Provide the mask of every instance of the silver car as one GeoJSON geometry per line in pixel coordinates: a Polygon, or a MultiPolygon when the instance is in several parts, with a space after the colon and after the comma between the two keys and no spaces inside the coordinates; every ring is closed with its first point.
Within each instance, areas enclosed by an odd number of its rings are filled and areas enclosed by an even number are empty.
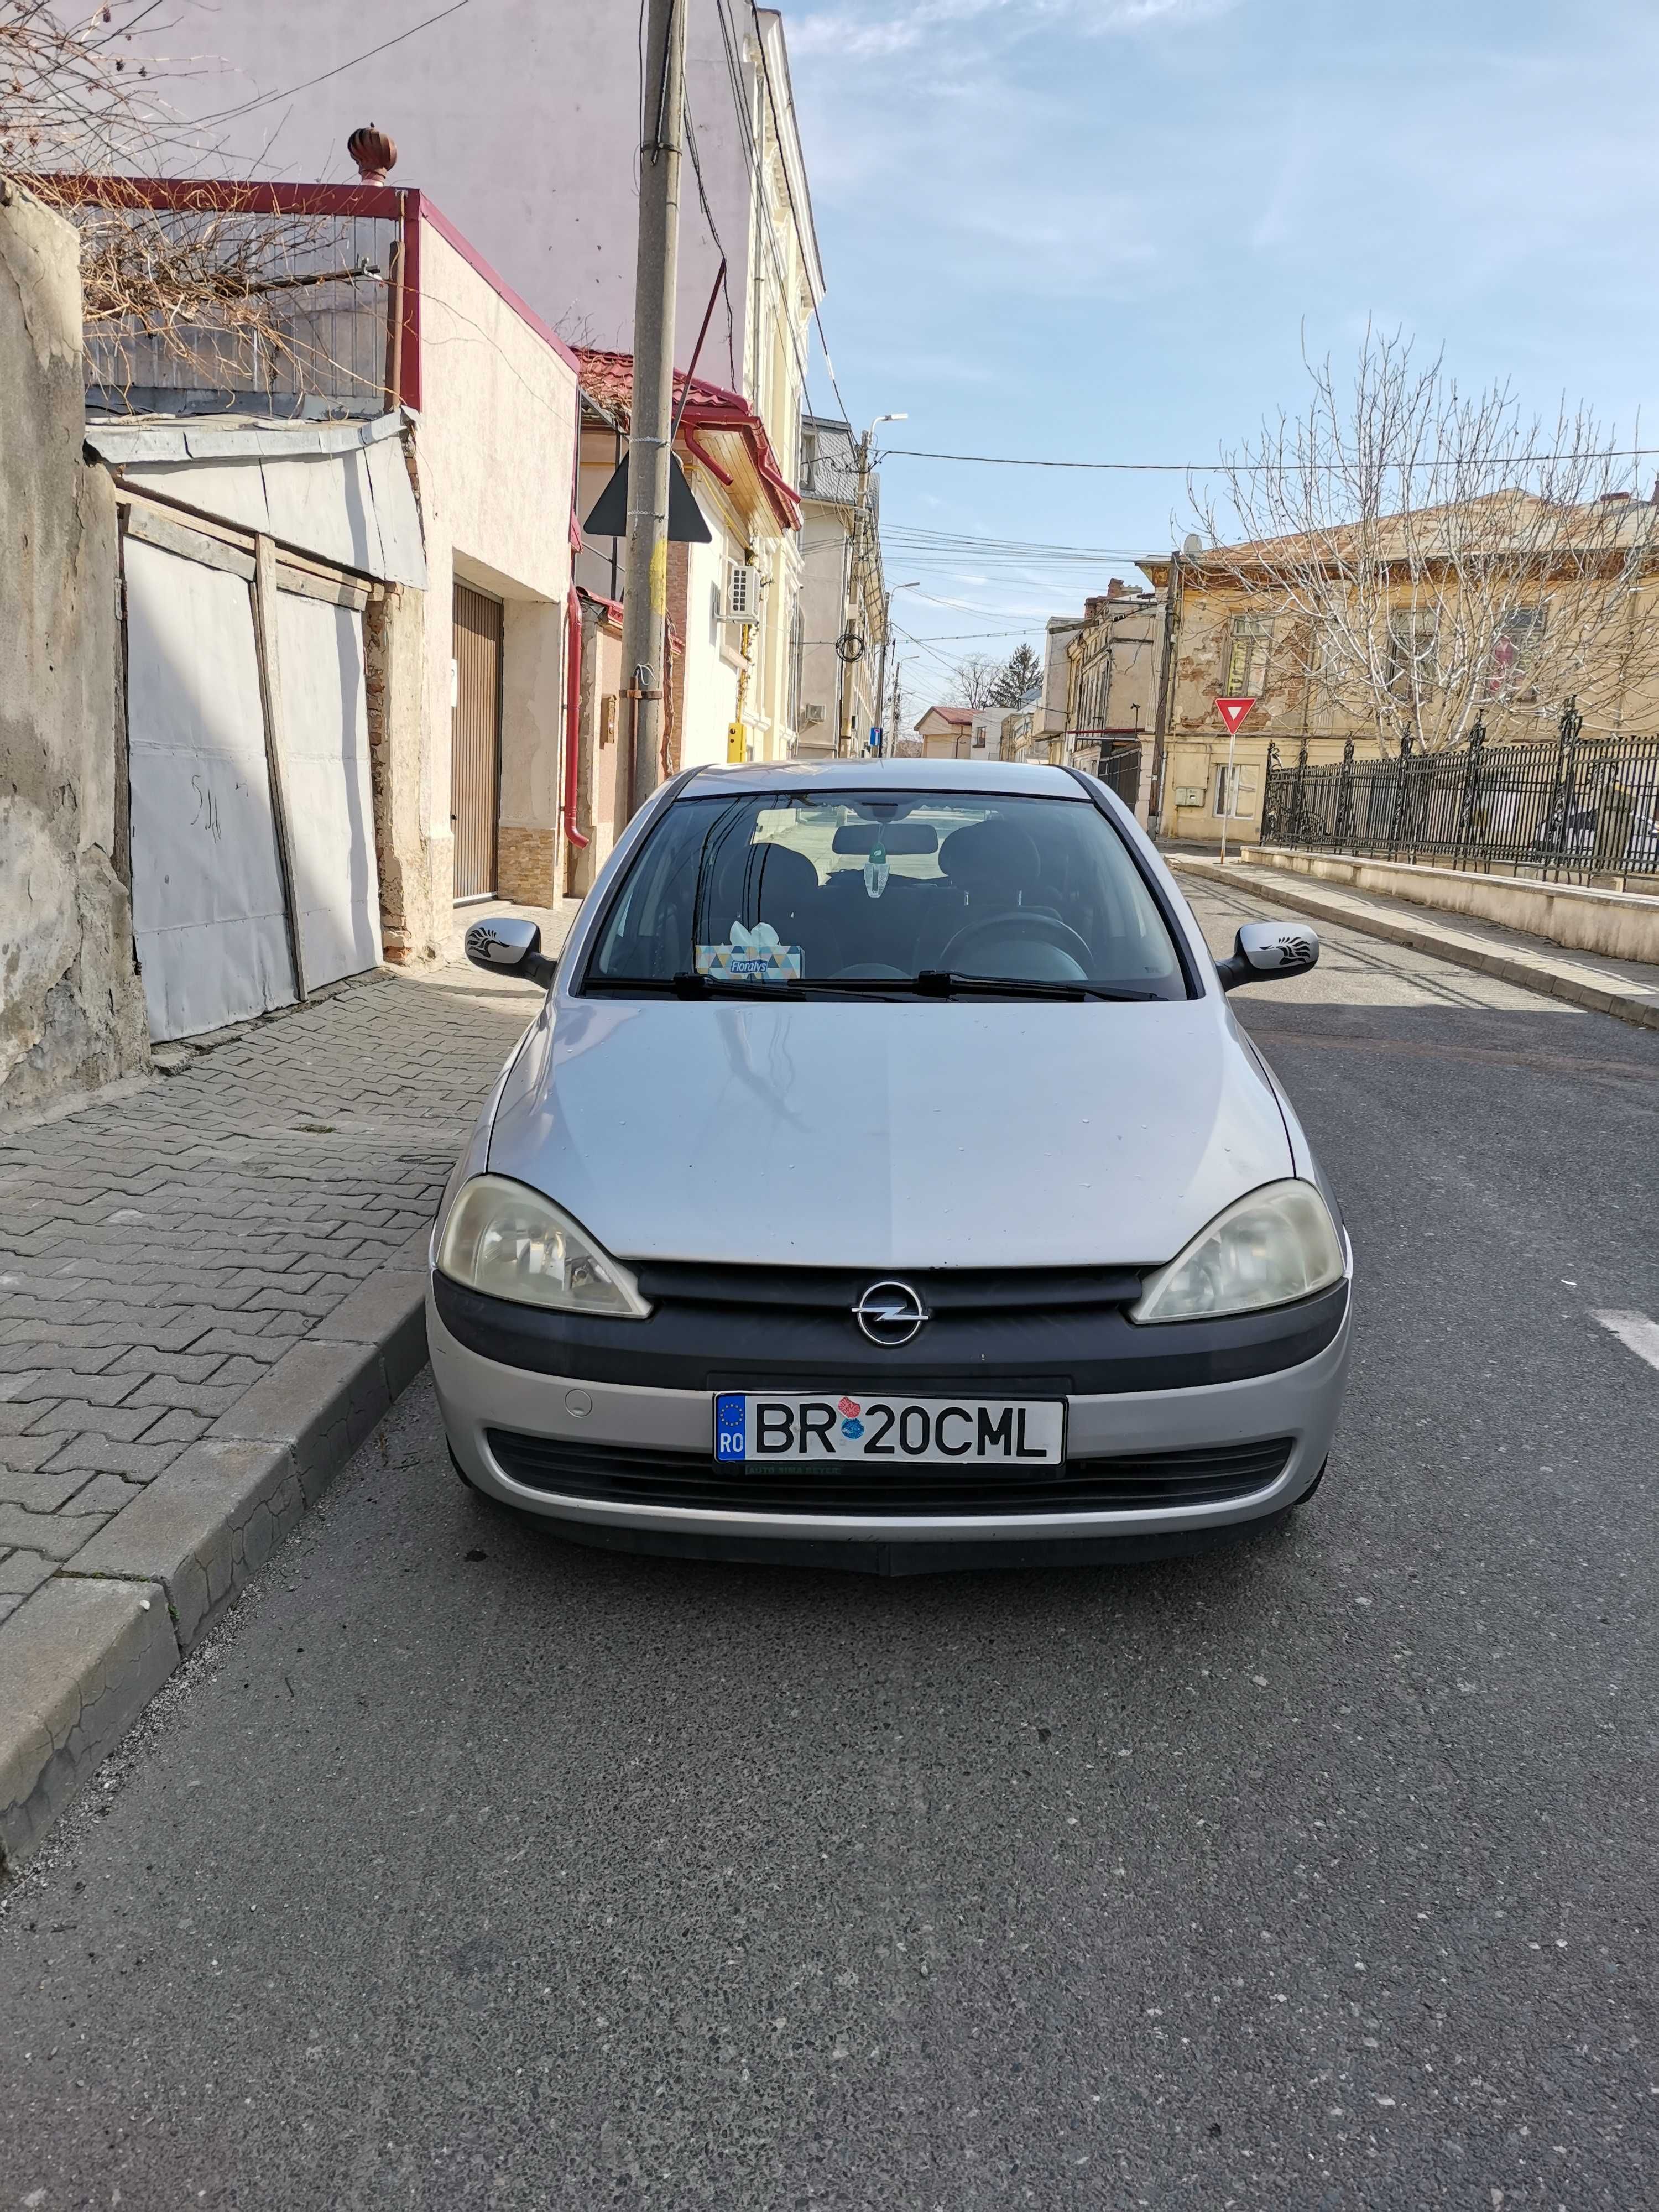
{"type": "Polygon", "coordinates": [[[1103,784],[1059,767],[845,762],[690,770],[659,791],[628,828],[584,904],[556,969],[526,921],[484,919],[467,933],[471,959],[544,984],[547,1000],[512,1055],[448,1183],[434,1233],[428,1317],[432,1368],[455,1465],[468,1485],[594,1543],[730,1558],[805,1559],[889,1573],[980,1565],[1126,1559],[1191,1548],[1280,1519],[1318,1486],[1335,1428],[1349,1355],[1352,1255],[1336,1206],[1289,1102],[1227,1005],[1232,987],[1312,967],[1318,941],[1302,924],[1249,924],[1218,965],[1156,849],[1103,784]]]}

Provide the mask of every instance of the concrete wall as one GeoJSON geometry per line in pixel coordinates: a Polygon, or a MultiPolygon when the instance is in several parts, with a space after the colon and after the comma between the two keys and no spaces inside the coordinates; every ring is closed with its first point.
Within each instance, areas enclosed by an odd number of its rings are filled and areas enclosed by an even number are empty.
{"type": "Polygon", "coordinates": [[[680,766],[726,763],[729,726],[737,715],[739,630],[713,619],[713,605],[723,589],[726,559],[740,557],[743,544],[729,532],[714,502],[704,496],[702,505],[714,533],[711,543],[688,545],[684,619],[682,627],[685,647],[682,679],[680,766]]]}
{"type": "Polygon", "coordinates": [[[1659,964],[1659,897],[1542,883],[1472,871],[1456,871],[1408,863],[1321,855],[1263,846],[1249,855],[1263,865],[1507,927],[1566,946],[1621,959],[1659,964]]]}
{"type": "MultiPolygon", "coordinates": [[[[836,751],[846,679],[858,672],[845,670],[836,645],[847,621],[852,510],[842,505],[808,501],[805,506],[801,538],[803,575],[800,605],[804,636],[801,702],[822,708],[821,719],[812,723],[803,718],[796,733],[799,751],[829,756],[836,751]]],[[[860,745],[866,734],[855,714],[854,734],[860,745]]]]}
{"type": "Polygon", "coordinates": [[[404,586],[392,586],[365,611],[365,653],[368,715],[385,957],[395,965],[431,956],[448,908],[435,909],[422,803],[428,608],[426,592],[404,586]]]}
{"type": "Polygon", "coordinates": [[[1038,735],[1058,733],[1065,729],[1071,673],[1069,647],[1084,627],[1082,617],[1050,617],[1046,625],[1042,668],[1042,687],[1034,723],[1034,732],[1038,735]]]}
{"type": "Polygon", "coordinates": [[[425,728],[419,816],[433,916],[446,916],[453,897],[453,843],[451,828],[451,691],[453,585],[457,577],[505,602],[498,885],[503,896],[544,907],[557,898],[565,605],[571,570],[569,533],[577,419],[575,369],[512,309],[459,252],[427,225],[422,240],[423,407],[415,433],[416,468],[428,562],[425,728]]]}
{"type": "Polygon", "coordinates": [[[585,896],[616,842],[622,784],[619,766],[626,738],[625,702],[622,697],[621,620],[608,607],[584,599],[582,605],[578,726],[577,825],[589,838],[586,848],[572,848],[566,860],[565,890],[568,895],[585,896]]]}
{"type": "Polygon", "coordinates": [[[144,1068],[149,1063],[146,1018],[133,961],[130,902],[117,864],[118,648],[115,508],[108,477],[82,461],[83,422],[78,240],[72,228],[0,179],[0,1112],[28,1110],[144,1068]]]}

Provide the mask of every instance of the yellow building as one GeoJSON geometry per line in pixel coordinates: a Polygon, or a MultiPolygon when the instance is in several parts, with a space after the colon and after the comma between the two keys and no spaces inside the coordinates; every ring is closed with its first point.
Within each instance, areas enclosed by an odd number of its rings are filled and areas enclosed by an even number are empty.
{"type": "Polygon", "coordinates": [[[1587,732],[1600,735],[1659,726],[1659,516],[1651,506],[1614,497],[1579,507],[1553,507],[1526,493],[1503,492],[1444,508],[1382,519],[1311,539],[1288,538],[1148,559],[1139,564],[1168,606],[1158,689],[1152,819],[1166,836],[1208,842],[1258,836],[1270,747],[1282,763],[1339,761],[1351,742],[1360,757],[1461,744],[1478,721],[1497,744],[1553,739],[1563,706],[1575,697],[1587,732]],[[1255,702],[1231,739],[1215,703],[1218,697],[1255,702]]]}

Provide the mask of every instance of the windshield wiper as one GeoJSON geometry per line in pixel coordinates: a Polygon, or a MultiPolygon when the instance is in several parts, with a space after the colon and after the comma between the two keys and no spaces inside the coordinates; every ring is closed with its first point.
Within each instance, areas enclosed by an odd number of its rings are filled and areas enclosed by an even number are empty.
{"type": "Polygon", "coordinates": [[[913,977],[819,979],[811,988],[818,990],[882,995],[905,995],[942,998],[975,996],[1048,999],[1075,1002],[1088,1000],[1152,1002],[1160,998],[1158,993],[1112,988],[1091,983],[983,976],[954,971],[924,969],[913,977]]]}
{"type": "Polygon", "coordinates": [[[757,1001],[776,1000],[801,1000],[807,995],[799,986],[767,983],[750,983],[730,978],[714,978],[691,972],[680,972],[671,977],[589,975],[583,987],[584,992],[696,999],[726,997],[757,1001]]]}
{"type": "Polygon", "coordinates": [[[982,976],[957,972],[923,969],[916,976],[817,978],[797,984],[761,983],[683,971],[670,978],[590,975],[583,987],[586,992],[696,999],[721,998],[761,1002],[781,1000],[799,1001],[825,994],[861,995],[875,998],[920,997],[945,999],[973,996],[1071,1001],[1154,1002],[1162,995],[1155,992],[1123,989],[1089,983],[982,976]]]}

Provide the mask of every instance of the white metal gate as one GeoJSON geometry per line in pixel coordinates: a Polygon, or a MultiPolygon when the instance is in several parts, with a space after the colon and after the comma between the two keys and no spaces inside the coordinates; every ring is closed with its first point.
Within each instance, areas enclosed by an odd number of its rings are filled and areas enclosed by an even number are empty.
{"type": "Polygon", "coordinates": [[[290,1002],[320,985],[377,964],[381,954],[361,611],[367,593],[357,580],[279,562],[271,540],[204,532],[135,503],[125,538],[133,926],[153,1039],[198,1035],[290,1002]]]}

